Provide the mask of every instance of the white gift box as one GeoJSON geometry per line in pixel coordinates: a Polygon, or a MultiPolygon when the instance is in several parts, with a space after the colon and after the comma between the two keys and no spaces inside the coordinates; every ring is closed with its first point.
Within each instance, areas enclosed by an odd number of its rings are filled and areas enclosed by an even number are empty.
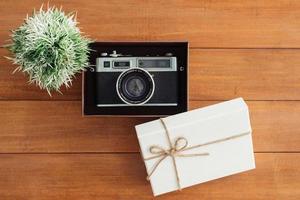
{"type": "Polygon", "coordinates": [[[135,126],[140,146],[142,156],[145,160],[145,164],[154,196],[188,187],[197,184],[253,169],[255,168],[255,164],[252,141],[252,132],[249,117],[248,107],[241,97],[233,100],[175,115],[142,124],[135,126]]]}

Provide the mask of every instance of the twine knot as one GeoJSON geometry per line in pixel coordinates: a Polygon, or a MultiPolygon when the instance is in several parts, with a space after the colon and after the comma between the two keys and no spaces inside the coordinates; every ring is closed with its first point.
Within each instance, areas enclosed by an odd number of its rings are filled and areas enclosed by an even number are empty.
{"type": "MultiPolygon", "coordinates": [[[[190,149],[191,148],[187,148],[188,146],[188,141],[186,138],[182,137],[177,138],[173,144],[171,141],[168,132],[167,132],[167,136],[169,143],[170,148],[166,149],[158,145],[154,145],[150,146],[149,150],[151,154],[154,154],[154,156],[144,159],[145,160],[150,160],[156,158],[160,158],[154,165],[148,176],[147,177],[147,181],[148,179],[149,181],[151,176],[163,160],[169,156],[172,158],[173,164],[175,171],[178,189],[181,190],[181,187],[179,175],[176,163],[175,157],[183,157],[202,156],[206,156],[210,154],[208,153],[187,154],[182,154],[183,151],[190,149]]],[[[167,131],[166,126],[163,120],[164,119],[160,119],[164,126],[166,130],[167,131]]]]}
{"type": "Polygon", "coordinates": [[[180,137],[176,139],[174,145],[172,145],[170,149],[166,149],[158,145],[152,145],[149,149],[150,153],[155,154],[157,155],[155,156],[163,156],[161,155],[173,156],[179,152],[184,150],[187,147],[188,143],[187,139],[183,137],[180,137]]]}

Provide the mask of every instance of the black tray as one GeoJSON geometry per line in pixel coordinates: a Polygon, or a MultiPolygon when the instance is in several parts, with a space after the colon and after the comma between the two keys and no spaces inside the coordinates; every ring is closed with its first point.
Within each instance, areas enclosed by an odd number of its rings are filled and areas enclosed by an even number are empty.
{"type": "Polygon", "coordinates": [[[96,59],[103,52],[112,52],[113,50],[124,53],[136,56],[140,56],[151,55],[149,56],[164,55],[168,52],[172,52],[177,58],[177,67],[184,67],[183,71],[178,70],[179,89],[178,90],[179,97],[178,102],[178,106],[141,106],[119,107],[97,107],[96,104],[95,71],[95,67],[92,67],[83,73],[83,103],[82,101],[83,108],[83,115],[97,115],[112,116],[110,115],[119,116],[162,116],[171,115],[187,111],[188,107],[188,42],[96,42],[89,45],[93,51],[91,51],[89,61],[91,65],[95,65],[96,59]]]}

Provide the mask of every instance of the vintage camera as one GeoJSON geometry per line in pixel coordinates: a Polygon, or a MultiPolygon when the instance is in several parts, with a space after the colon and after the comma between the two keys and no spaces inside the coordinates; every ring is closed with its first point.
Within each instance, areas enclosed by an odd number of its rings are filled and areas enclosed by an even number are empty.
{"type": "Polygon", "coordinates": [[[101,56],[96,59],[96,103],[98,107],[110,107],[133,106],[178,106],[178,88],[177,59],[170,52],[163,56],[151,56],[137,57],[119,54],[114,50],[112,54],[102,53],[101,56]]]}

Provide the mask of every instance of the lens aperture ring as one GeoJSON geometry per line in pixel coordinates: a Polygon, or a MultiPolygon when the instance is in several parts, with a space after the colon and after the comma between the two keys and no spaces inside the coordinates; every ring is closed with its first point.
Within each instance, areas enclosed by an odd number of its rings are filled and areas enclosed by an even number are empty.
{"type": "Polygon", "coordinates": [[[130,105],[141,105],[149,101],[152,96],[154,92],[155,86],[154,81],[150,73],[147,71],[143,69],[139,68],[132,68],[122,72],[118,78],[116,85],[116,88],[118,95],[123,102],[130,105]]]}

